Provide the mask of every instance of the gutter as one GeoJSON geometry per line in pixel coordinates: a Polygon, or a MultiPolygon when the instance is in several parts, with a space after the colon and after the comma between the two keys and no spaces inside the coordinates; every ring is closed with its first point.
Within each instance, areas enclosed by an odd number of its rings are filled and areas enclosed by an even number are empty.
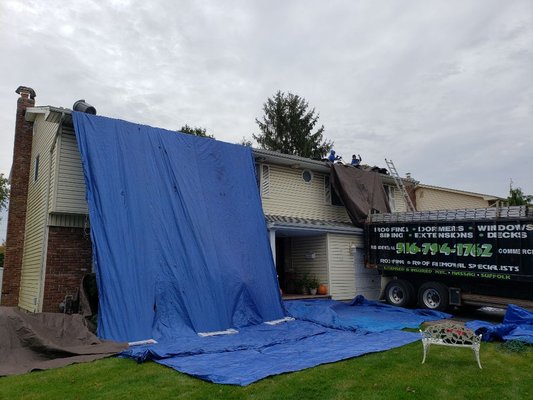
{"type": "Polygon", "coordinates": [[[288,229],[298,231],[308,231],[327,233],[349,233],[354,234],[363,233],[363,229],[355,227],[339,227],[333,226],[323,227],[319,226],[307,225],[295,223],[294,224],[288,223],[277,223],[267,223],[267,228],[270,230],[274,229],[279,230],[288,229]]]}

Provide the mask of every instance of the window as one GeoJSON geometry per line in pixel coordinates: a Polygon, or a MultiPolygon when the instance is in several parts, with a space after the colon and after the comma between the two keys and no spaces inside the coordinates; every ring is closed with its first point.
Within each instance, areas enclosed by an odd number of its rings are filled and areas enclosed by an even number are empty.
{"type": "Polygon", "coordinates": [[[39,165],[40,155],[37,155],[35,160],[34,169],[34,182],[36,182],[38,178],[39,172],[39,165]]]}
{"type": "Polygon", "coordinates": [[[324,179],[324,187],[325,199],[325,203],[329,205],[342,206],[343,206],[342,200],[340,198],[337,194],[336,191],[332,188],[329,176],[325,176],[324,179]]]}
{"type": "Polygon", "coordinates": [[[261,186],[260,188],[261,192],[261,196],[267,198],[270,196],[270,167],[267,165],[261,165],[261,186]]]}
{"type": "Polygon", "coordinates": [[[392,212],[396,212],[395,193],[395,189],[393,186],[385,185],[383,185],[391,211],[392,212]]]}
{"type": "Polygon", "coordinates": [[[310,183],[311,182],[313,178],[313,174],[312,171],[305,169],[302,173],[302,178],[306,183],[310,183]]]}

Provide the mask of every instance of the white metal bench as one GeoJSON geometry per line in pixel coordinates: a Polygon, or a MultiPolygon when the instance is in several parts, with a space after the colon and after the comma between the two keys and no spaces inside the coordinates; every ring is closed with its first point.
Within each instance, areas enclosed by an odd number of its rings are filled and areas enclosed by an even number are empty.
{"type": "Polygon", "coordinates": [[[470,329],[461,324],[452,322],[445,322],[438,324],[431,325],[423,331],[421,329],[423,349],[424,351],[422,363],[424,365],[426,358],[431,344],[439,345],[457,347],[466,347],[471,348],[480,369],[482,368],[480,361],[479,353],[481,340],[482,335],[477,335],[470,329]]]}

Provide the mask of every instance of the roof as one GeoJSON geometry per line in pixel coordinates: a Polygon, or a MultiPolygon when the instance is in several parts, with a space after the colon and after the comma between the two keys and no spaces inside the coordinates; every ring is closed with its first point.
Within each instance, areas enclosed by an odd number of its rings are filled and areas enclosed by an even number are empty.
{"type": "Polygon", "coordinates": [[[454,189],[431,185],[424,184],[420,184],[416,186],[416,190],[425,188],[430,189],[443,191],[460,194],[472,196],[481,197],[485,200],[489,201],[490,200],[504,200],[504,198],[492,195],[484,194],[473,192],[454,189]]]}
{"type": "Polygon", "coordinates": [[[297,169],[309,169],[313,171],[322,172],[326,173],[330,171],[329,162],[319,160],[315,160],[294,155],[286,154],[275,151],[254,148],[253,150],[254,156],[257,162],[281,165],[297,169]]]}
{"type": "MultiPolygon", "coordinates": [[[[253,148],[254,157],[257,162],[284,166],[296,169],[306,169],[327,174],[330,173],[330,167],[331,163],[328,161],[317,160],[270,150],[253,148]]],[[[29,107],[26,112],[26,120],[30,121],[34,121],[37,115],[44,114],[47,121],[59,123],[62,119],[64,125],[72,125],[72,117],[71,119],[72,110],[67,108],[48,106],[29,107]]],[[[390,175],[380,174],[384,183],[394,184],[394,180],[390,175]]],[[[405,178],[401,178],[406,182],[405,178]]]]}
{"type": "Polygon", "coordinates": [[[269,229],[281,229],[307,231],[313,231],[319,233],[324,233],[328,232],[333,233],[362,233],[363,229],[354,226],[353,224],[344,222],[328,221],[304,218],[273,215],[266,215],[265,218],[269,229]]]}
{"type": "MultiPolygon", "coordinates": [[[[25,119],[31,122],[35,121],[36,115],[44,114],[45,120],[51,122],[59,123],[63,116],[67,116],[69,121],[71,120],[72,109],[54,107],[52,106],[38,106],[36,107],[30,107],[26,109],[25,119]]],[[[62,122],[66,122],[65,120],[62,122]]]]}
{"type": "MultiPolygon", "coordinates": [[[[296,169],[307,169],[318,172],[326,173],[330,173],[330,169],[331,163],[328,161],[316,160],[298,156],[296,155],[292,155],[270,150],[253,148],[254,157],[257,162],[271,164],[285,166],[296,169]]],[[[380,175],[384,183],[395,185],[393,177],[389,175],[380,173],[380,175]]],[[[404,178],[401,179],[406,183],[411,183],[415,181],[404,178]]],[[[351,167],[348,163],[344,165],[351,167]]]]}

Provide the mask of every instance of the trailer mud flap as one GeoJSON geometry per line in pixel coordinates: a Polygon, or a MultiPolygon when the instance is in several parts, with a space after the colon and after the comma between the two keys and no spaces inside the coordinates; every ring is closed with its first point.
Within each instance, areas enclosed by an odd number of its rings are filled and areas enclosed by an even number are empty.
{"type": "Polygon", "coordinates": [[[449,304],[451,305],[460,306],[462,305],[461,296],[461,289],[459,288],[449,288],[449,304]]]}

